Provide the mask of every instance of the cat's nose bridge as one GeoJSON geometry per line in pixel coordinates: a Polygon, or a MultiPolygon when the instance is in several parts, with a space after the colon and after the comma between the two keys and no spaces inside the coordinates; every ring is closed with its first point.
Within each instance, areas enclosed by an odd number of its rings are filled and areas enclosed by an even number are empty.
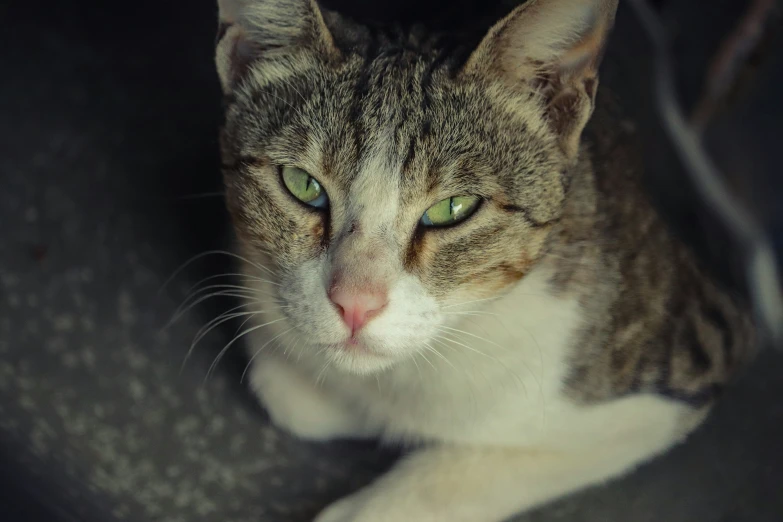
{"type": "Polygon", "coordinates": [[[354,232],[343,236],[334,247],[331,257],[330,270],[327,285],[331,288],[336,284],[341,287],[349,289],[351,293],[386,293],[393,284],[399,273],[399,268],[396,262],[395,246],[390,242],[381,240],[377,235],[368,235],[359,224],[354,232]]]}
{"type": "Polygon", "coordinates": [[[350,237],[343,240],[337,247],[332,257],[332,274],[340,274],[344,278],[357,280],[357,284],[363,281],[371,282],[375,284],[388,284],[393,279],[396,268],[394,262],[395,257],[392,245],[370,238],[350,237]]]}

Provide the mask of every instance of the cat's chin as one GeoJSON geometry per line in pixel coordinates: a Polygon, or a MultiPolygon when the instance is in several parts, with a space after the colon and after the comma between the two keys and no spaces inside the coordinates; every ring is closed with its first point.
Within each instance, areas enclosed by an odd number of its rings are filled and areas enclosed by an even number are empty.
{"type": "Polygon", "coordinates": [[[331,345],[327,348],[327,356],[332,366],[347,373],[358,375],[366,375],[381,372],[394,365],[396,361],[394,357],[377,351],[363,343],[348,342],[331,345]]]}

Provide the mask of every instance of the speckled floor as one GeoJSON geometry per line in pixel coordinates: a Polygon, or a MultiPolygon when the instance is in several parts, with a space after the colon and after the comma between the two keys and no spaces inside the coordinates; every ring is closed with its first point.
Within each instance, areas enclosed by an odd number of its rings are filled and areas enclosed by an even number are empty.
{"type": "MultiPolygon", "coordinates": [[[[203,250],[225,247],[225,216],[218,196],[216,133],[219,97],[211,63],[214,8],[212,2],[193,3],[183,18],[179,5],[139,0],[125,11],[79,3],[38,9],[39,3],[0,6],[0,301],[0,447],[5,481],[57,507],[61,520],[108,521],[305,521],[329,501],[365,483],[391,463],[392,455],[365,444],[310,445],[292,439],[274,430],[239,382],[242,360],[229,357],[207,381],[204,377],[215,354],[234,332],[228,328],[209,336],[181,370],[184,355],[197,330],[222,307],[199,308],[166,330],[162,329],[196,280],[231,267],[220,255],[193,265],[160,294],[165,279],[184,261],[203,250]]],[[[783,513],[783,402],[783,356],[767,353],[731,391],[706,426],[681,447],[625,479],[590,490],[520,519],[529,522],[669,521],[674,522],[779,521],[783,513]]]]}

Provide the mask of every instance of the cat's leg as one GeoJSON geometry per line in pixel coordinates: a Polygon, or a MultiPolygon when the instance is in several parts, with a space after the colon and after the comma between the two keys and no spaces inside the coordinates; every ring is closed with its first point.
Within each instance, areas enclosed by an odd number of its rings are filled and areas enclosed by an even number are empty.
{"type": "MultiPolygon", "coordinates": [[[[539,449],[435,447],[414,453],[368,487],[329,506],[316,518],[316,522],[499,522],[515,514],[532,508],[592,484],[599,483],[618,475],[664,448],[648,448],[642,453],[638,445],[621,443],[612,447],[596,447],[582,452],[562,453],[539,449]]],[[[670,439],[665,446],[675,441],[670,439]]]]}
{"type": "Polygon", "coordinates": [[[361,419],[311,380],[300,374],[295,367],[273,356],[259,357],[254,361],[249,374],[250,386],[259,397],[267,410],[273,423],[277,426],[303,439],[321,441],[342,438],[363,438],[377,435],[361,419]]]}

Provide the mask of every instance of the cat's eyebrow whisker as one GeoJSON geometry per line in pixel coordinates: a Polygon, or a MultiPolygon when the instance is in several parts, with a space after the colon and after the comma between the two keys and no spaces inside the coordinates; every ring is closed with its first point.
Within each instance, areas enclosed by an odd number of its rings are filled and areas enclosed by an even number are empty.
{"type": "Polygon", "coordinates": [[[242,337],[254,331],[284,320],[284,318],[279,318],[247,329],[237,335],[230,341],[220,351],[215,358],[209,368],[204,379],[205,384],[222,358],[231,346],[242,337]]]}
{"type": "Polygon", "coordinates": [[[177,276],[186,268],[198,260],[211,255],[225,255],[243,261],[256,268],[262,271],[266,271],[273,276],[277,276],[272,270],[267,267],[260,265],[249,260],[245,257],[235,253],[223,250],[208,250],[192,257],[179,266],[163,284],[158,293],[160,295],[177,276]]]}
{"type": "MultiPolygon", "coordinates": [[[[284,99],[271,92],[267,93],[267,94],[286,105],[296,113],[296,115],[303,119],[305,119],[300,110],[300,109],[284,99]]],[[[301,93],[296,92],[301,96],[301,93]]]]}
{"type": "Polygon", "coordinates": [[[298,94],[300,98],[303,102],[307,102],[307,100],[298,89],[297,90],[293,83],[286,78],[280,76],[279,81],[284,84],[298,94]]]}
{"type": "MultiPolygon", "coordinates": [[[[271,343],[275,342],[279,338],[295,329],[293,327],[280,333],[268,340],[257,350],[253,354],[250,358],[243,371],[240,378],[240,383],[243,383],[245,377],[255,358],[271,343]]],[[[208,371],[207,377],[209,377],[209,373],[208,371]]],[[[217,359],[215,362],[217,363],[217,359]]]]}

